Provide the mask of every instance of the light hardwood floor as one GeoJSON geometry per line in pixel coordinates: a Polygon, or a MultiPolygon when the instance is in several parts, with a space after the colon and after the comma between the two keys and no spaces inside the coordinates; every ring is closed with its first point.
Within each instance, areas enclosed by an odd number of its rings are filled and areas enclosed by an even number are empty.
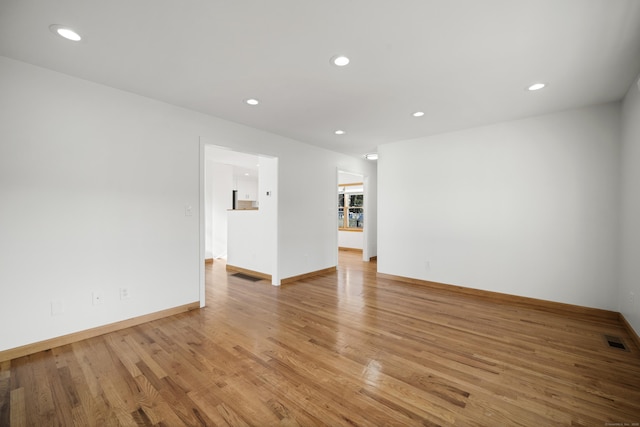
{"type": "Polygon", "coordinates": [[[264,281],[254,283],[228,275],[222,262],[207,265],[207,307],[0,364],[0,425],[23,426],[198,425],[239,426],[378,426],[382,425],[541,426],[569,425],[602,426],[613,423],[640,423],[640,353],[619,321],[556,314],[375,277],[375,264],[359,262],[360,254],[342,253],[339,271],[276,288],[264,281]],[[621,336],[631,351],[607,348],[603,334],[621,336]]]}

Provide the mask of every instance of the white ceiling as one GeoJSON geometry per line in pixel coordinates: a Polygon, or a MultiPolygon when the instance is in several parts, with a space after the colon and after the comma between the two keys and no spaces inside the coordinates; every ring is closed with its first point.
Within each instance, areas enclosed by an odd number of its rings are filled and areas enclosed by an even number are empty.
{"type": "Polygon", "coordinates": [[[212,162],[224,164],[232,166],[232,173],[234,177],[245,177],[245,179],[249,179],[256,180],[258,177],[258,173],[260,161],[260,156],[218,147],[207,145],[205,148],[205,159],[212,162]]]}
{"type": "Polygon", "coordinates": [[[378,144],[620,99],[640,72],[640,0],[245,0],[0,0],[0,54],[61,72],[262,129],[344,153],[358,155],[375,150],[378,144]],[[79,43],[67,42],[48,31],[51,24],[65,24],[78,30],[86,39],[79,43]],[[334,54],[347,54],[352,63],[341,69],[329,63],[334,54]],[[537,92],[525,91],[529,83],[545,81],[549,87],[537,92]],[[259,98],[261,104],[253,108],[242,102],[249,97],[259,98]],[[427,113],[421,119],[410,116],[416,109],[427,113]],[[333,135],[335,129],[345,129],[346,135],[333,135]]]}
{"type": "Polygon", "coordinates": [[[251,170],[257,170],[260,160],[259,156],[242,152],[239,152],[228,149],[207,145],[205,148],[205,158],[208,160],[214,161],[218,163],[226,164],[240,167],[251,170]]]}

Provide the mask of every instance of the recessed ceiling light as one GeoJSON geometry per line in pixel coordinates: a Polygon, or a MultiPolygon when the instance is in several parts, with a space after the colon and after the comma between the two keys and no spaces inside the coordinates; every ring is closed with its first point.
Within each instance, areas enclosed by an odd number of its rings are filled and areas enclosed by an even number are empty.
{"type": "Polygon", "coordinates": [[[378,154],[376,153],[369,153],[364,156],[367,160],[378,160],[378,154]]]}
{"type": "Polygon", "coordinates": [[[249,176],[249,173],[244,173],[245,176],[249,176]]]}
{"type": "Polygon", "coordinates": [[[51,31],[55,34],[60,36],[68,40],[77,42],[82,40],[82,37],[74,30],[68,27],[62,26],[63,25],[54,24],[49,27],[51,31]]]}
{"type": "Polygon", "coordinates": [[[341,130],[336,130],[334,133],[337,135],[341,135],[345,134],[345,131],[341,130]]]}
{"type": "Polygon", "coordinates": [[[335,65],[340,67],[348,65],[350,61],[348,57],[341,55],[337,55],[331,58],[331,62],[335,65]]]}
{"type": "Polygon", "coordinates": [[[416,117],[420,117],[424,116],[425,113],[421,111],[417,111],[411,114],[413,115],[411,116],[416,117]]]}
{"type": "Polygon", "coordinates": [[[544,83],[537,83],[530,85],[528,88],[529,91],[536,91],[544,88],[547,85],[544,83]]]}
{"type": "Polygon", "coordinates": [[[259,104],[259,101],[257,99],[251,98],[250,99],[246,99],[245,102],[246,104],[254,106],[259,104]]]}

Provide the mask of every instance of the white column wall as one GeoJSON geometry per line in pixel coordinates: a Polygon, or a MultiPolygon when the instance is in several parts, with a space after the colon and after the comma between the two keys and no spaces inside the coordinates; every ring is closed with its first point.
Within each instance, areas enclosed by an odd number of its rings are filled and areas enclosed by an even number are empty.
{"type": "Polygon", "coordinates": [[[622,136],[621,170],[622,184],[621,235],[621,263],[619,309],[638,334],[640,335],[640,193],[640,87],[635,82],[630,88],[624,100],[622,118],[623,129],[622,136]]]}
{"type": "Polygon", "coordinates": [[[204,215],[205,219],[204,222],[205,231],[204,229],[205,241],[205,258],[209,259],[213,258],[213,208],[214,192],[212,168],[213,162],[208,159],[205,160],[204,195],[204,215]]]}
{"type": "Polygon", "coordinates": [[[226,257],[227,253],[227,243],[228,235],[227,224],[228,210],[232,208],[233,170],[233,166],[212,162],[211,167],[213,192],[212,203],[212,253],[214,258],[226,257]]]}

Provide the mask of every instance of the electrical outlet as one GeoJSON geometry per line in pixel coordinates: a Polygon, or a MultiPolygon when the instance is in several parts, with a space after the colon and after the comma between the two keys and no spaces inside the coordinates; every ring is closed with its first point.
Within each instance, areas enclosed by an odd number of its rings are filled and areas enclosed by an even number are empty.
{"type": "Polygon", "coordinates": [[[123,287],[121,287],[119,291],[120,293],[120,299],[122,300],[126,300],[130,298],[130,293],[129,288],[123,287]]]}
{"type": "Polygon", "coordinates": [[[92,297],[93,305],[99,305],[103,303],[103,296],[101,292],[94,291],[92,294],[92,297]]]}
{"type": "Polygon", "coordinates": [[[629,294],[629,300],[632,306],[635,304],[635,293],[632,291],[630,291],[629,294]]]}

